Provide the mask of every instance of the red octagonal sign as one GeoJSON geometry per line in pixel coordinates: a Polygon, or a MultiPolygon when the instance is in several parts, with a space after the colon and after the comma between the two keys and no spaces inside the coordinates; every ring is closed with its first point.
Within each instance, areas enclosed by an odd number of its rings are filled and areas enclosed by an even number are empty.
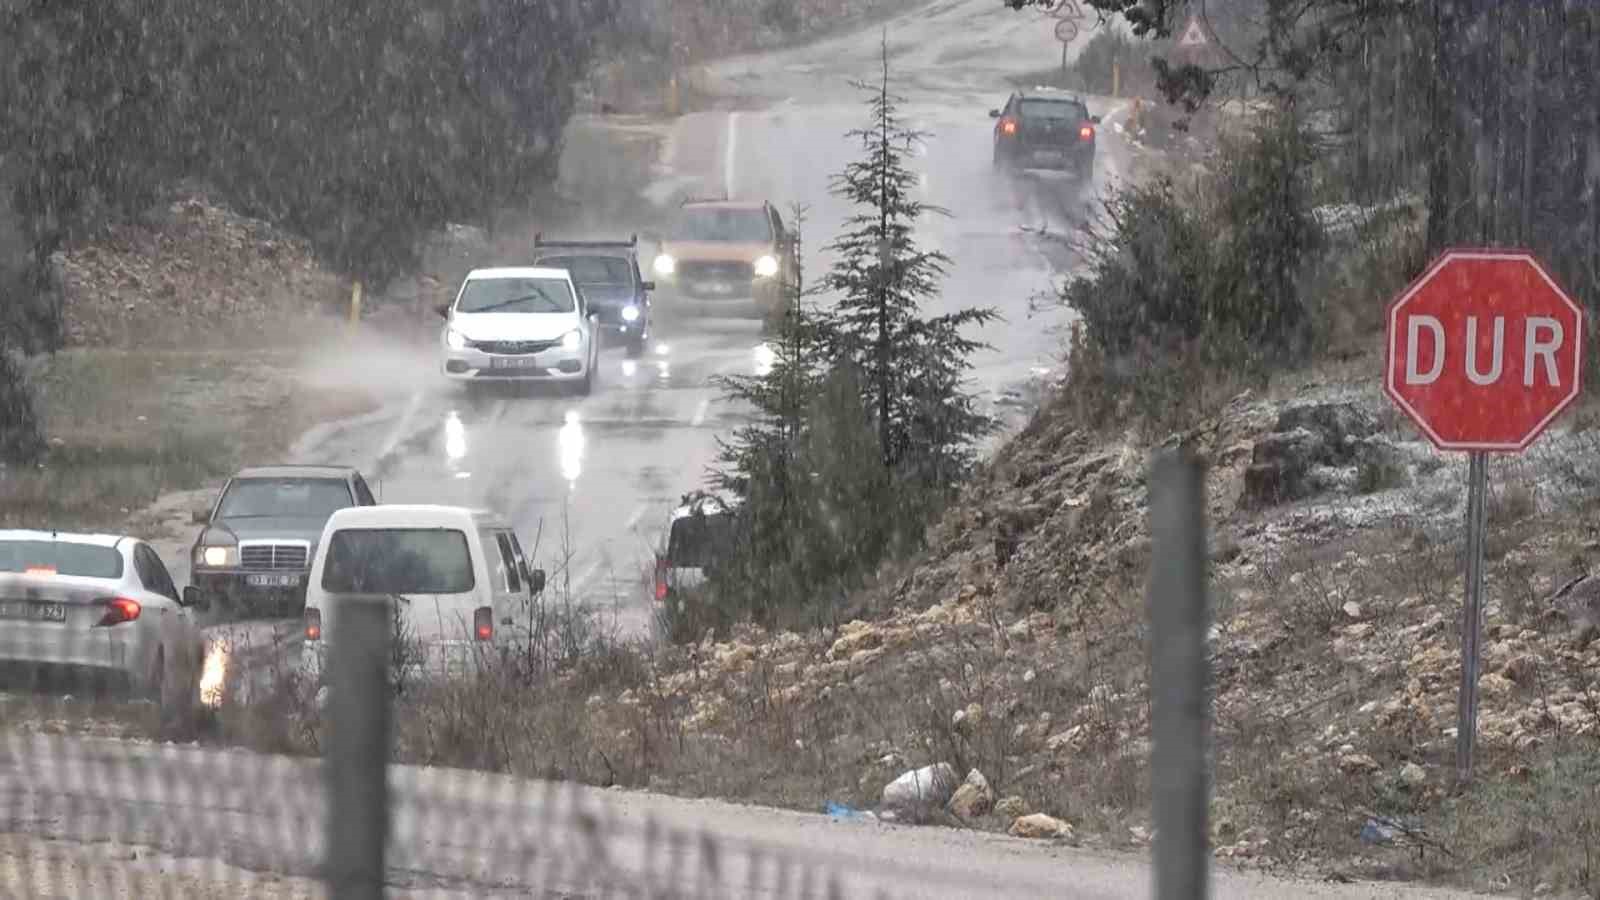
{"type": "Polygon", "coordinates": [[[1449,250],[1389,305],[1385,390],[1441,450],[1519,451],[1527,447],[1580,394],[1584,332],[1583,308],[1566,295],[1531,254],[1519,251],[1449,250]]]}

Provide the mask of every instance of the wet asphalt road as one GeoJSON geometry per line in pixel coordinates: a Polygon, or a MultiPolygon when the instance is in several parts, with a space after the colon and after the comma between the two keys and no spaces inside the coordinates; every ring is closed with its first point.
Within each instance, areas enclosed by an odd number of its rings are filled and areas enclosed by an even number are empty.
{"type": "MultiPolygon", "coordinates": [[[[385,501],[486,505],[508,515],[536,559],[577,600],[607,613],[626,634],[649,630],[648,571],[672,510],[685,492],[704,486],[718,443],[745,415],[725,402],[711,381],[715,375],[758,374],[767,358],[757,322],[726,319],[678,319],[664,296],[655,313],[664,320],[646,357],[630,362],[615,348],[603,356],[596,392],[581,399],[547,388],[469,392],[440,378],[433,345],[387,350],[381,364],[407,392],[381,414],[302,449],[306,459],[347,461],[364,467],[385,501]]],[[[1091,111],[1104,117],[1093,186],[1053,173],[998,174],[991,169],[991,107],[1003,104],[1012,74],[1049,65],[1059,50],[1039,16],[1010,16],[978,0],[936,5],[891,25],[897,50],[895,77],[906,124],[928,134],[909,160],[919,175],[921,200],[950,214],[929,214],[917,236],[925,248],[944,251],[953,260],[942,293],[926,309],[935,314],[966,306],[992,306],[1004,317],[974,335],[990,345],[976,356],[971,386],[1012,427],[1023,422],[1038,382],[1059,371],[1058,355],[1070,313],[1057,307],[1033,309],[1074,258],[1060,237],[1080,222],[1095,192],[1131,168],[1131,158],[1113,130],[1123,104],[1090,98],[1091,111]]],[[[685,194],[766,198],[784,210],[797,203],[807,205],[805,269],[812,279],[833,262],[827,246],[854,210],[830,192],[831,178],[861,152],[849,130],[863,126],[867,111],[851,81],[876,72],[877,32],[765,57],[729,60],[709,72],[713,88],[739,96],[738,109],[695,113],[670,124],[658,180],[644,194],[668,207],[685,194]]],[[[609,237],[642,230],[633,222],[618,222],[609,237]]],[[[642,241],[641,254],[647,265],[655,247],[642,241]]]]}

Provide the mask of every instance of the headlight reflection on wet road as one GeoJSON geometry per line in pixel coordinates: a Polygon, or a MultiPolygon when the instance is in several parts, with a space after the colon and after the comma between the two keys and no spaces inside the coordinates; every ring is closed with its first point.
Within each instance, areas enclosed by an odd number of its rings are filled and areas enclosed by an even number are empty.
{"type": "Polygon", "coordinates": [[[559,457],[560,467],[564,478],[569,482],[569,486],[573,485],[580,475],[583,461],[584,436],[578,412],[570,409],[565,415],[565,423],[558,433],[559,457]]]}
{"type": "Polygon", "coordinates": [[[462,479],[470,477],[470,472],[460,470],[460,463],[465,457],[468,451],[465,427],[457,411],[451,410],[447,416],[444,427],[445,449],[448,464],[455,478],[462,479]]]}
{"type": "Polygon", "coordinates": [[[214,709],[221,706],[224,695],[229,652],[225,642],[216,640],[207,641],[200,682],[200,695],[202,704],[206,707],[214,709]]]}

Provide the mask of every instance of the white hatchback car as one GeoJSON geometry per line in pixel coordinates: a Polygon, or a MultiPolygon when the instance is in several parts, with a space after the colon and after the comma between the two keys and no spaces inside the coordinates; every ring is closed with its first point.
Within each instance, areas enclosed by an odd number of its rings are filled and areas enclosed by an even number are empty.
{"type": "Polygon", "coordinates": [[[401,660],[433,677],[471,674],[481,653],[511,646],[527,634],[538,599],[545,585],[545,572],[529,568],[513,530],[497,513],[460,507],[398,504],[347,508],[333,512],[323,531],[310,574],[304,618],[303,672],[316,682],[323,678],[328,648],[339,628],[341,611],[361,602],[384,604],[403,643],[401,660]]]}
{"type": "Polygon", "coordinates": [[[447,321],[441,335],[444,354],[443,373],[457,381],[548,381],[575,385],[580,394],[589,394],[598,362],[599,336],[598,320],[565,268],[491,268],[469,272],[453,302],[436,310],[447,321]]]}
{"type": "Polygon", "coordinates": [[[206,644],[195,620],[194,602],[184,600],[156,551],[142,540],[125,536],[3,529],[0,533],[0,662],[31,677],[45,670],[88,676],[118,684],[162,703],[163,718],[188,715],[200,705],[199,685],[206,644]]]}

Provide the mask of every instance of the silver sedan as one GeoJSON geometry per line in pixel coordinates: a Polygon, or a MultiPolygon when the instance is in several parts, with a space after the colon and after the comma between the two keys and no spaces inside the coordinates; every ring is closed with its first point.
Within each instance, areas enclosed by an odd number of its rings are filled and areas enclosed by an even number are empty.
{"type": "Polygon", "coordinates": [[[30,680],[42,670],[84,676],[126,687],[161,704],[163,725],[185,723],[199,705],[199,682],[204,656],[204,639],[196,622],[194,604],[185,602],[156,551],[144,541],[126,536],[0,529],[0,662],[8,671],[4,680],[11,681],[19,670],[30,680]]]}

